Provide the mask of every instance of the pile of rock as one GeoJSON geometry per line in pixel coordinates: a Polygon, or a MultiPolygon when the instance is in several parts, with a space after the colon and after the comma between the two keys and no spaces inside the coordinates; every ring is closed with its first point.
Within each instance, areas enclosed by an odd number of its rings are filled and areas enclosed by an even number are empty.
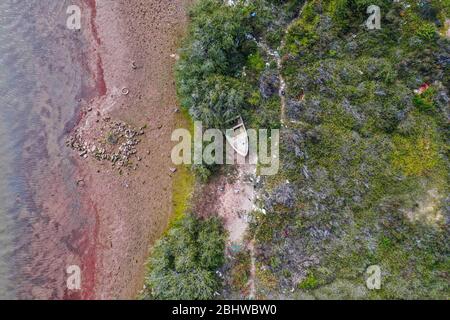
{"type": "MultiPolygon", "coordinates": [[[[132,165],[130,158],[135,157],[137,161],[141,161],[141,158],[136,154],[138,153],[137,146],[141,141],[139,137],[145,135],[144,131],[145,127],[138,128],[134,128],[124,122],[118,121],[114,121],[110,122],[108,118],[107,125],[107,134],[96,142],[91,142],[85,138],[80,130],[76,130],[74,134],[66,141],[66,145],[79,153],[80,157],[86,158],[90,155],[99,161],[108,161],[112,163],[112,166],[119,170],[124,167],[131,167],[132,165]]],[[[134,165],[134,169],[137,169],[137,165],[134,165]]]]}

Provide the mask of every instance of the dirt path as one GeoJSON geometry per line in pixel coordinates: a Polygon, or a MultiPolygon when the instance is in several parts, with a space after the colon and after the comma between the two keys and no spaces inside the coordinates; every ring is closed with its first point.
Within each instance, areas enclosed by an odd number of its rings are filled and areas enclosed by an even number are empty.
{"type": "Polygon", "coordinates": [[[282,41],[280,47],[275,50],[271,49],[267,44],[261,41],[254,40],[257,42],[258,47],[260,47],[266,54],[274,59],[276,63],[277,67],[278,76],[280,84],[279,91],[278,89],[278,94],[280,98],[280,121],[282,125],[285,125],[286,115],[285,117],[286,104],[285,93],[286,87],[286,83],[282,74],[282,60],[280,56],[280,53],[284,46],[284,38],[282,41]]]}
{"type": "MultiPolygon", "coordinates": [[[[248,228],[250,213],[254,210],[254,206],[256,194],[255,189],[255,183],[257,178],[256,165],[252,163],[256,160],[251,161],[247,158],[247,164],[235,164],[232,173],[224,174],[215,177],[206,185],[196,192],[197,197],[194,201],[194,206],[193,211],[199,215],[205,217],[217,214],[223,221],[224,227],[228,234],[226,249],[227,253],[248,250],[252,257],[254,248],[253,242],[246,239],[246,233],[248,228]]],[[[250,281],[246,286],[251,289],[248,298],[255,298],[255,287],[254,282],[250,281]]],[[[253,266],[251,269],[256,270],[253,266]]],[[[255,279],[252,275],[251,279],[255,279]]]]}
{"type": "MultiPolygon", "coordinates": [[[[266,44],[261,42],[257,42],[259,47],[263,49],[266,53],[268,55],[274,58],[276,62],[278,74],[280,85],[279,89],[278,94],[280,98],[280,121],[282,125],[286,127],[287,120],[286,115],[286,99],[285,95],[286,91],[286,83],[284,78],[282,74],[283,67],[283,63],[280,54],[283,50],[285,46],[285,41],[286,41],[285,37],[282,38],[280,46],[275,50],[270,49],[266,44]]],[[[300,18],[306,5],[307,5],[308,1],[305,1],[296,18],[291,21],[285,30],[285,35],[287,35],[291,26],[300,18]]]]}
{"type": "MultiPolygon", "coordinates": [[[[229,248],[232,246],[245,247],[248,251],[250,255],[250,276],[247,285],[249,289],[248,299],[256,299],[256,270],[255,243],[253,239],[245,243],[244,236],[248,227],[248,217],[251,211],[255,209],[255,199],[256,195],[253,182],[257,179],[256,172],[256,165],[246,165],[239,165],[237,168],[237,179],[232,183],[227,183],[222,187],[223,193],[219,196],[217,212],[220,217],[222,217],[225,223],[225,228],[228,232],[229,236],[227,247],[229,248]]],[[[284,37],[278,50],[273,50],[267,46],[264,42],[255,40],[257,44],[265,53],[276,61],[280,86],[278,92],[281,104],[280,111],[280,122],[286,128],[286,100],[285,96],[286,84],[282,74],[282,59],[279,52],[281,52],[285,45],[284,37]]],[[[303,9],[307,2],[306,1],[299,13],[298,17],[302,15],[303,9]]],[[[294,19],[286,29],[286,35],[289,27],[298,19],[294,19]]]]}
{"type": "MultiPolygon", "coordinates": [[[[253,240],[247,241],[245,237],[248,227],[250,213],[255,209],[255,198],[256,194],[254,185],[256,180],[256,165],[252,164],[237,165],[237,172],[233,183],[226,183],[223,187],[223,192],[220,197],[217,213],[223,219],[225,228],[229,235],[227,244],[227,248],[232,249],[235,247],[248,250],[251,258],[250,277],[247,286],[249,289],[248,299],[254,299],[256,295],[255,282],[255,275],[256,269],[254,255],[254,244],[253,240]]],[[[250,163],[255,163],[255,159],[246,159],[250,163]]]]}
{"type": "Polygon", "coordinates": [[[230,245],[235,244],[242,245],[244,242],[244,238],[248,223],[248,216],[254,207],[254,196],[255,198],[254,182],[256,178],[256,165],[250,164],[237,165],[236,174],[231,182],[226,182],[221,188],[222,192],[218,202],[219,203],[217,211],[218,215],[223,218],[225,224],[225,228],[228,232],[230,245]]]}

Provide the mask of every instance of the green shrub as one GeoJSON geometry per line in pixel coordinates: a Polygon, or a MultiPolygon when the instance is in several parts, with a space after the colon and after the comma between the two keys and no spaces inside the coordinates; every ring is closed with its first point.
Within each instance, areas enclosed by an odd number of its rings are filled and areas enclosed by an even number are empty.
{"type": "Polygon", "coordinates": [[[220,221],[216,218],[201,220],[190,214],[177,222],[161,240],[155,246],[149,264],[149,274],[146,281],[147,289],[147,297],[166,300],[179,299],[197,300],[212,299],[215,291],[219,290],[221,283],[215,272],[224,262],[225,236],[220,221]]]}
{"type": "Polygon", "coordinates": [[[252,89],[245,83],[238,79],[244,66],[249,63],[252,68],[261,69],[260,57],[255,53],[256,49],[255,43],[247,38],[252,28],[248,8],[241,3],[234,6],[228,6],[217,0],[204,0],[196,3],[191,11],[191,23],[187,41],[181,51],[180,59],[176,67],[177,91],[182,105],[189,110],[190,114],[194,119],[203,121],[206,126],[220,128],[225,121],[239,113],[248,106],[247,100],[252,94],[252,89]],[[256,54],[248,59],[251,53],[256,54]]]}
{"type": "Polygon", "coordinates": [[[206,183],[211,175],[212,174],[211,170],[208,166],[204,165],[193,165],[191,168],[193,173],[202,183],[206,183]]]}
{"type": "Polygon", "coordinates": [[[436,92],[432,87],[431,87],[421,94],[416,94],[413,99],[413,102],[416,107],[421,111],[427,112],[428,111],[433,111],[435,108],[435,104],[434,100],[436,92]]]}
{"type": "Polygon", "coordinates": [[[419,28],[417,32],[417,36],[422,39],[426,41],[430,41],[436,38],[437,34],[437,30],[435,25],[432,23],[423,23],[419,28]]]}
{"type": "Polygon", "coordinates": [[[250,70],[254,71],[258,74],[265,69],[265,62],[261,55],[260,56],[259,52],[255,52],[257,53],[251,54],[249,55],[248,60],[248,66],[250,70]]]}
{"type": "Polygon", "coordinates": [[[316,288],[319,286],[319,282],[317,278],[315,277],[313,273],[310,272],[306,278],[301,282],[299,283],[298,287],[301,289],[307,290],[311,290],[316,288]]]}

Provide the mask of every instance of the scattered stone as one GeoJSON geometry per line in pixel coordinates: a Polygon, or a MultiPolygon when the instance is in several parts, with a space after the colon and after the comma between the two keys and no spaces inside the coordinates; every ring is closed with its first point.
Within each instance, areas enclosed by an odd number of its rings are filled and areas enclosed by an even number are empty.
{"type": "Polygon", "coordinates": [[[283,184],[274,189],[270,197],[265,201],[265,207],[271,209],[276,205],[282,205],[288,208],[293,208],[293,207],[295,203],[295,194],[294,187],[290,184],[283,184]]]}
{"type": "Polygon", "coordinates": [[[170,172],[174,173],[178,170],[175,168],[170,168],[170,170],[169,168],[170,172]]]}
{"type": "Polygon", "coordinates": [[[130,92],[128,88],[124,87],[121,91],[122,95],[126,95],[125,96],[129,94],[129,92],[130,92]]]}
{"type": "Polygon", "coordinates": [[[125,123],[119,121],[109,122],[110,118],[108,117],[103,119],[110,124],[101,129],[108,130],[106,138],[104,135],[101,139],[96,138],[96,144],[93,144],[84,137],[81,131],[77,130],[75,132],[66,142],[67,146],[79,152],[80,157],[86,158],[90,155],[99,161],[107,161],[111,162],[112,166],[120,171],[122,167],[127,167],[134,168],[129,159],[135,155],[139,162],[143,159],[137,155],[137,146],[141,141],[138,136],[145,134],[144,129],[133,128],[125,123]]]}

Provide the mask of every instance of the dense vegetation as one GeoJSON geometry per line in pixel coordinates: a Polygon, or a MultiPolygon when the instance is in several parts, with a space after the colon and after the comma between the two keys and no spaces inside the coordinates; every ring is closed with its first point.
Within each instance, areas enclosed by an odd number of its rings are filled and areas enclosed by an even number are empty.
{"type": "MultiPolygon", "coordinates": [[[[269,59],[266,52],[261,51],[255,39],[263,37],[273,45],[279,44],[287,24],[297,13],[303,0],[282,1],[276,0],[236,1],[234,5],[226,5],[227,1],[215,0],[202,0],[195,3],[190,12],[190,27],[188,36],[180,53],[180,59],[176,67],[177,92],[181,104],[194,120],[202,121],[204,127],[224,129],[228,121],[239,115],[243,117],[248,127],[255,128],[279,128],[280,99],[276,93],[278,88],[275,62],[269,59]]],[[[197,177],[204,182],[216,171],[217,166],[195,165],[192,168],[197,177]]]]}
{"type": "Polygon", "coordinates": [[[445,15],[449,16],[450,3],[442,1],[391,1],[340,0],[336,1],[308,1],[301,16],[290,27],[283,52],[283,74],[287,83],[287,113],[291,123],[283,135],[283,173],[267,182],[273,187],[264,204],[269,214],[258,214],[253,230],[261,246],[260,261],[265,270],[261,277],[261,288],[275,279],[279,286],[274,290],[269,284],[264,294],[276,296],[291,291],[294,297],[337,298],[341,297],[392,298],[448,298],[449,246],[449,184],[448,141],[449,136],[450,41],[437,33],[443,25],[445,15]],[[366,267],[379,264],[382,271],[382,289],[369,292],[365,287],[364,279],[366,267]],[[369,31],[365,27],[366,9],[369,4],[380,5],[382,14],[382,29],[369,31]],[[421,85],[430,86],[422,93],[414,93],[421,85]]]}
{"type": "Polygon", "coordinates": [[[191,115],[194,119],[203,121],[206,126],[221,128],[225,121],[239,113],[244,106],[248,106],[251,102],[251,88],[245,83],[239,80],[239,76],[245,63],[246,53],[251,51],[250,41],[245,38],[250,29],[244,21],[249,18],[240,10],[230,7],[221,6],[218,1],[202,1],[191,11],[191,30],[188,44],[177,67],[178,90],[182,105],[189,109],[191,115]]]}
{"type": "MultiPolygon", "coordinates": [[[[449,136],[450,41],[444,37],[444,20],[450,16],[450,3],[446,1],[334,0],[275,0],[237,1],[233,7],[220,0],[201,0],[195,5],[191,13],[191,27],[177,67],[178,93],[182,104],[195,120],[202,120],[205,126],[222,128],[228,119],[240,113],[251,127],[282,128],[282,168],[278,175],[261,180],[262,211],[255,212],[250,233],[256,239],[257,257],[258,297],[333,298],[449,298],[449,169],[448,154],[449,136]],[[279,71],[273,53],[278,50],[282,60],[281,74],[286,81],[286,127],[280,124],[279,71]],[[382,290],[367,291],[364,280],[366,267],[379,264],[382,271],[382,290]],[[381,30],[366,30],[367,7],[373,4],[380,6],[382,15],[381,30]],[[413,91],[422,86],[423,92],[413,91]]],[[[217,285],[212,276],[219,263],[202,269],[201,282],[177,268],[178,253],[192,263],[192,271],[201,262],[197,252],[192,259],[178,250],[173,232],[184,233],[190,227],[178,227],[155,249],[149,281],[156,298],[210,297],[217,285]],[[203,295],[199,287],[208,288],[203,295]]],[[[235,287],[241,287],[248,277],[248,257],[245,253],[234,267],[235,287]]]]}
{"type": "Polygon", "coordinates": [[[255,39],[263,34],[273,42],[280,42],[283,31],[283,21],[288,21],[298,8],[302,1],[257,0],[246,3],[239,1],[234,5],[224,5],[225,1],[213,0],[201,0],[193,7],[190,14],[191,22],[189,35],[181,52],[181,57],[176,70],[178,93],[182,106],[189,110],[190,115],[196,120],[202,120],[205,127],[224,128],[225,122],[241,114],[245,119],[259,126],[272,127],[279,125],[276,120],[279,116],[279,106],[273,99],[274,89],[260,90],[260,78],[266,78],[272,76],[273,66],[266,68],[266,62],[262,56],[255,39]],[[285,6],[285,10],[278,9],[285,6]]]}
{"type": "Polygon", "coordinates": [[[197,299],[212,299],[216,291],[220,290],[221,284],[216,272],[223,264],[224,254],[224,235],[220,221],[215,218],[201,220],[192,215],[186,215],[176,223],[160,241],[155,245],[149,265],[149,275],[146,282],[148,290],[145,294],[147,298],[162,299],[186,299],[190,300],[197,299]]]}

